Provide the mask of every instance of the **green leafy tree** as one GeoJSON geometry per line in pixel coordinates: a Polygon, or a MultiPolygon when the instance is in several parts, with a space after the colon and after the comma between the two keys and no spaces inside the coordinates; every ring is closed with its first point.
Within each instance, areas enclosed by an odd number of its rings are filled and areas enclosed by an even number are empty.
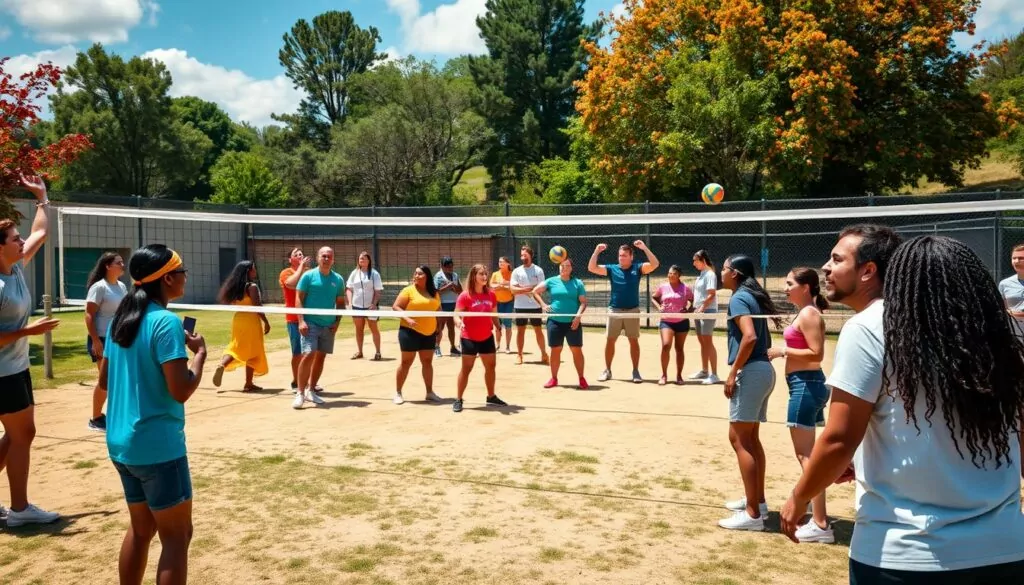
{"type": "Polygon", "coordinates": [[[240,205],[252,208],[274,208],[287,206],[289,202],[288,191],[280,179],[272,172],[268,163],[259,153],[230,151],[223,155],[211,169],[211,181],[214,191],[211,202],[215,203],[240,205]]]}
{"type": "Polygon", "coordinates": [[[213,191],[210,181],[210,169],[224,153],[232,151],[247,151],[256,142],[216,104],[193,96],[172,99],[172,113],[178,121],[192,125],[210,139],[212,146],[206,154],[195,184],[178,195],[187,200],[208,200],[213,191]]]}
{"type": "Polygon", "coordinates": [[[547,158],[568,156],[568,140],[563,132],[573,114],[577,91],[575,85],[583,76],[587,59],[583,43],[595,41],[600,31],[600,24],[584,25],[584,0],[487,0],[485,14],[476,20],[488,50],[488,56],[468,58],[468,63],[472,76],[482,93],[480,109],[495,136],[484,162],[500,188],[511,179],[521,178],[526,168],[547,158]]]}
{"type": "Polygon", "coordinates": [[[329,11],[312,18],[312,24],[301,18],[283,38],[284,46],[279,52],[279,60],[288,78],[306,94],[297,115],[281,116],[281,120],[293,124],[304,123],[303,130],[307,137],[325,140],[329,134],[329,127],[345,120],[349,110],[348,80],[352,75],[366,71],[375,61],[384,58],[384,54],[376,53],[376,44],[382,40],[375,26],[364,29],[358,26],[350,12],[329,11]]]}
{"type": "Polygon", "coordinates": [[[63,189],[99,190],[112,194],[164,197],[187,189],[195,183],[209,150],[213,147],[212,141],[192,124],[175,118],[168,92],[172,82],[170,74],[161,62],[135,57],[126,62],[118,55],[108,55],[101,44],[95,44],[87,52],[78,54],[75,64],[68,68],[56,94],[50,97],[54,120],[50,131],[58,136],[77,133],[90,135],[95,147],[69,166],[59,185],[63,189]],[[67,91],[69,86],[78,91],[67,91]]]}

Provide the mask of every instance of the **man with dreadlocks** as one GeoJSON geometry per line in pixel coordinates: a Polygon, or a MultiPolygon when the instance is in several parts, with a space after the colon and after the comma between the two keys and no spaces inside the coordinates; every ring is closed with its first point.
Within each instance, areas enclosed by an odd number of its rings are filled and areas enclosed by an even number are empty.
{"type": "Polygon", "coordinates": [[[850,551],[850,583],[947,584],[1020,583],[1024,570],[1024,518],[1020,509],[1021,467],[1020,423],[1024,407],[1024,354],[994,281],[979,258],[964,244],[945,237],[923,236],[899,245],[899,237],[888,227],[861,225],[844,230],[825,267],[827,299],[845,304],[858,312],[842,327],[831,375],[832,398],[827,425],[781,514],[783,532],[792,540],[810,499],[837,479],[853,458],[857,484],[857,515],[850,551]],[[970,297],[956,293],[970,288],[970,297]]]}

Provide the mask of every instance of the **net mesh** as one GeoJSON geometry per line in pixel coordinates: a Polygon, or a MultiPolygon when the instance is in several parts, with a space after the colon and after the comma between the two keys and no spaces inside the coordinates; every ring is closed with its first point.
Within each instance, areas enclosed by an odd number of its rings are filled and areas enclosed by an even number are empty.
{"type": "MultiPolygon", "coordinates": [[[[889,225],[907,237],[925,234],[947,235],[967,243],[986,263],[995,278],[1007,271],[1010,249],[1024,239],[1024,199],[997,194],[987,194],[966,198],[962,195],[929,197],[926,204],[915,198],[885,197],[852,207],[844,200],[831,200],[832,208],[812,209],[807,201],[740,202],[718,206],[677,203],[656,204],[484,206],[465,207],[254,210],[224,213],[84,206],[59,208],[59,298],[70,304],[84,303],[87,274],[102,251],[116,250],[127,258],[132,249],[151,243],[163,243],[180,252],[190,269],[184,303],[215,307],[218,288],[237,262],[246,259],[255,262],[265,303],[282,304],[283,294],[277,280],[292,249],[299,248],[310,256],[323,245],[335,249],[336,271],[347,278],[362,251],[369,252],[385,286],[380,307],[390,307],[417,265],[424,264],[437,272],[442,257],[450,256],[464,281],[472,264],[481,263],[494,271],[502,255],[518,266],[521,246],[529,246],[536,252],[536,261],[549,277],[557,274],[557,266],[548,259],[548,249],[559,244],[574,261],[574,275],[585,282],[590,306],[584,324],[603,324],[610,294],[609,280],[589,274],[585,265],[599,242],[610,247],[600,258],[601,263],[615,263],[618,245],[642,239],[660,260],[662,266],[641,281],[641,312],[651,313],[650,294],[665,280],[669,266],[678,264],[687,283],[697,277],[691,261],[695,251],[705,249],[718,266],[730,254],[746,254],[758,264],[758,277],[782,311],[793,311],[783,292],[785,275],[795,266],[820,267],[827,259],[840,229],[861,220],[889,225]]],[[[829,312],[828,330],[837,332],[847,314],[839,307],[829,312]]],[[[644,315],[642,325],[657,325],[657,316],[644,315]]],[[[721,311],[728,297],[720,296],[721,311]]]]}

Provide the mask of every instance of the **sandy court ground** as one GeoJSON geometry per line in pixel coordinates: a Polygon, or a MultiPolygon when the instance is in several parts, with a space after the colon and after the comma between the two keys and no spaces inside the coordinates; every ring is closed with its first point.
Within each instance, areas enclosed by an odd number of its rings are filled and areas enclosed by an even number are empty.
{"type": "MultiPolygon", "coordinates": [[[[481,365],[472,374],[464,413],[454,414],[449,403],[426,404],[418,365],[410,373],[404,406],[393,406],[396,332],[384,332],[384,362],[349,361],[354,342],[341,338],[322,378],[327,406],[292,411],[287,351],[270,354],[271,374],[257,380],[264,392],[243,395],[241,370],[226,374],[224,388],[214,389],[210,380],[215,354],[200,389],[187,404],[187,436],[195,490],[191,580],[195,583],[794,583],[845,583],[853,488],[847,485],[829,492],[839,545],[794,545],[778,533],[778,512],[799,474],[785,423],[787,391],[780,364],[767,424],[761,429],[768,460],[769,532],[737,534],[716,528],[723,500],[743,495],[739,475],[727,437],[727,403],[720,385],[657,386],[659,341],[655,334],[643,334],[641,372],[650,381],[639,385],[621,380],[595,382],[603,366],[604,335],[591,329],[584,340],[590,392],[569,388],[541,389],[549,374],[529,333],[527,363],[516,367],[513,355],[498,354],[498,392],[509,408],[485,407],[481,365]]],[[[40,506],[61,512],[66,518],[52,527],[0,531],[0,583],[116,583],[116,556],[128,519],[118,478],[107,457],[102,435],[86,430],[91,391],[84,386],[37,392],[37,427],[29,497],[40,506]]],[[[454,398],[459,359],[435,359],[435,390],[444,398],[454,398]]],[[[620,379],[630,373],[628,345],[620,339],[613,371],[620,379]]],[[[695,370],[700,356],[694,335],[687,340],[686,376],[695,370]]],[[[560,377],[564,384],[576,382],[567,350],[560,377]]],[[[147,583],[152,581],[160,545],[154,540],[147,583]]],[[[721,362],[725,357],[725,337],[715,338],[721,362]]],[[[0,488],[5,503],[9,492],[5,473],[0,488]]]]}

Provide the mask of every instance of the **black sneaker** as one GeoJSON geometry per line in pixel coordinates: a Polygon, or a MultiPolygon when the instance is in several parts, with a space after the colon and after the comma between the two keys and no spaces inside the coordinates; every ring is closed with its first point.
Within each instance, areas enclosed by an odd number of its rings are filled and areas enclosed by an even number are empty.
{"type": "Polygon", "coordinates": [[[297,390],[298,386],[297,387],[297,382],[293,381],[292,381],[290,385],[290,386],[293,391],[297,390]]]}
{"type": "Polygon", "coordinates": [[[457,413],[462,411],[463,409],[463,400],[459,399],[456,399],[453,403],[452,410],[453,408],[453,412],[457,413]]]}
{"type": "Polygon", "coordinates": [[[486,400],[487,404],[493,406],[506,406],[508,404],[495,395],[487,396],[486,400]]]}
{"type": "Polygon", "coordinates": [[[87,426],[91,430],[99,432],[106,432],[106,418],[105,414],[101,414],[98,418],[90,419],[87,426]]]}
{"type": "Polygon", "coordinates": [[[452,348],[450,353],[451,357],[461,357],[462,355],[461,351],[459,349],[453,348],[452,348]]]}

